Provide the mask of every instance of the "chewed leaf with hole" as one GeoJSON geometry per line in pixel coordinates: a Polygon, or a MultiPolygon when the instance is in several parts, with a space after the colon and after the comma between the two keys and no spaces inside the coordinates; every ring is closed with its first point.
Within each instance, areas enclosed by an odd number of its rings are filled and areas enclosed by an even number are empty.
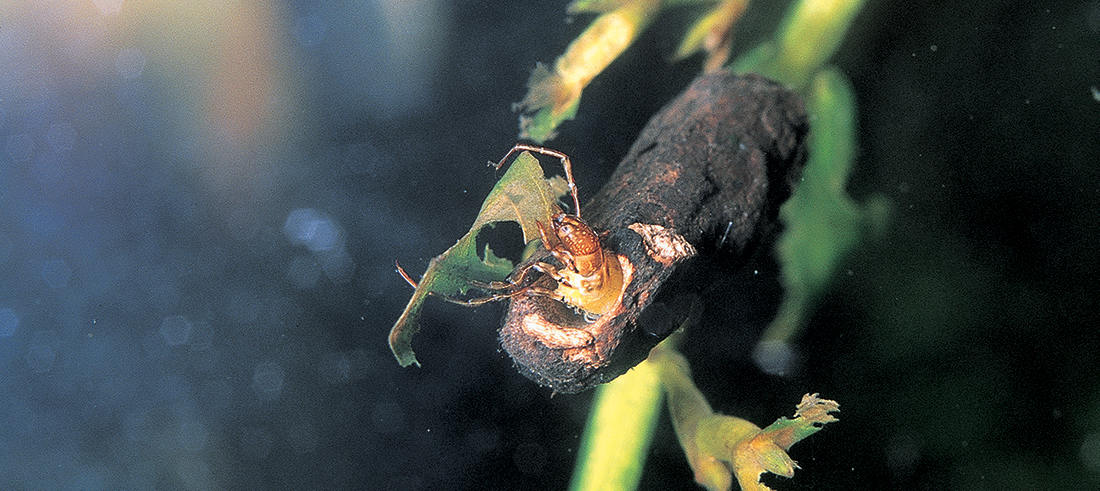
{"type": "Polygon", "coordinates": [[[475,238],[484,226],[507,221],[517,222],[521,227],[526,245],[539,237],[537,221],[548,223],[551,215],[558,210],[557,201],[569,191],[565,180],[557,176],[547,179],[537,159],[525,151],[517,158],[487,196],[471,229],[451,248],[431,260],[404,311],[391,330],[389,337],[390,347],[401,366],[419,365],[411,346],[411,338],[419,329],[418,319],[423,302],[430,293],[450,297],[467,294],[468,290],[476,287],[470,282],[488,283],[504,280],[513,269],[513,264],[508,259],[496,257],[486,244],[483,257],[478,255],[475,238]]]}

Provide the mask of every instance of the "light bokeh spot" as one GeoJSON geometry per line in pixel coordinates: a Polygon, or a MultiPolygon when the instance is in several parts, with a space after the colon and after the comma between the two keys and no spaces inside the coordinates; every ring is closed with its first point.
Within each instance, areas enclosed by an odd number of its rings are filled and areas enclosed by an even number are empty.
{"type": "Polygon", "coordinates": [[[284,234],[292,243],[305,246],[315,252],[332,250],[340,245],[341,237],[339,228],[329,217],[311,208],[295,209],[289,214],[284,225],[284,234]]]}
{"type": "Polygon", "coordinates": [[[192,330],[192,323],[185,317],[181,315],[172,315],[164,318],[161,324],[159,331],[166,344],[170,346],[175,346],[187,344],[191,336],[192,330]]]}
{"type": "Polygon", "coordinates": [[[262,400],[271,401],[278,399],[282,392],[285,380],[285,371],[278,363],[271,362],[259,364],[255,367],[253,377],[253,387],[257,394],[262,400]]]}
{"type": "Polygon", "coordinates": [[[792,370],[795,358],[795,354],[791,346],[786,342],[771,340],[768,340],[759,342],[753,352],[753,359],[756,364],[762,371],[771,375],[782,376],[788,374],[792,370]]]}
{"type": "Polygon", "coordinates": [[[1079,449],[1079,456],[1082,464],[1092,472],[1100,471],[1100,432],[1093,432],[1086,435],[1079,449]]]}

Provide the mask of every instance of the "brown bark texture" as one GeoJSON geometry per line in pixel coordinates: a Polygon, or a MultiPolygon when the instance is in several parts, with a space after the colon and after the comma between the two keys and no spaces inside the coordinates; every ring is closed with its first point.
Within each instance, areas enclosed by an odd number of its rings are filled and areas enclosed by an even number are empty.
{"type": "MultiPolygon", "coordinates": [[[[645,359],[650,349],[674,331],[688,314],[691,295],[714,280],[715,276],[743,264],[756,244],[772,229],[780,204],[788,198],[806,160],[805,140],[809,126],[803,103],[796,93],[757,75],[739,77],[723,71],[699,76],[688,89],[652,118],[605,186],[583,207],[583,216],[624,266],[625,288],[613,311],[594,320],[547,296],[527,292],[513,297],[500,332],[501,343],[523,375],[560,393],[576,393],[611,380],[645,359]]],[[[516,267],[521,269],[536,261],[554,261],[544,248],[516,267]]],[[[548,290],[556,287],[551,277],[543,276],[537,283],[548,290]]]]}

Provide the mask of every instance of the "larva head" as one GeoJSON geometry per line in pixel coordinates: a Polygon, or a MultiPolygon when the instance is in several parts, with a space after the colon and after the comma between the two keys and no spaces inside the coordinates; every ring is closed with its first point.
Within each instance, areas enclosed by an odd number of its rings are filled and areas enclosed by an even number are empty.
{"type": "Polygon", "coordinates": [[[586,223],[576,216],[560,213],[552,217],[552,227],[561,245],[572,257],[577,272],[583,276],[590,276],[600,269],[603,264],[603,253],[599,238],[586,223]]]}

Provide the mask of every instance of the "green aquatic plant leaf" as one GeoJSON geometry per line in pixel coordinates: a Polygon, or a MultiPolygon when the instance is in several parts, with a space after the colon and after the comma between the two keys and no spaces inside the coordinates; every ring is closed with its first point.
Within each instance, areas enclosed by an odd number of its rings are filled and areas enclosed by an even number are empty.
{"type": "Polygon", "coordinates": [[[492,223],[507,221],[517,222],[521,227],[525,244],[540,237],[536,222],[548,223],[549,217],[559,209],[557,204],[559,199],[567,194],[569,189],[565,180],[559,176],[554,176],[548,179],[544,177],[544,171],[536,158],[529,152],[524,151],[518,156],[505,174],[494,187],[484,201],[470,232],[492,223]]]}
{"type": "Polygon", "coordinates": [[[586,13],[605,13],[619,8],[634,0],[575,0],[567,7],[567,12],[571,14],[586,13]]]}
{"type": "Polygon", "coordinates": [[[705,51],[708,55],[703,69],[709,72],[720,69],[727,61],[732,48],[732,36],[734,26],[748,5],[748,0],[723,0],[699,18],[689,29],[682,40],[675,55],[675,59],[680,60],[688,57],[699,51],[705,51]]]}
{"type": "MultiPolygon", "coordinates": [[[[784,257],[784,285],[808,285],[785,301],[786,314],[781,313],[763,339],[789,340],[825,284],[833,274],[840,259],[863,238],[859,232],[847,239],[837,236],[881,227],[885,223],[889,202],[877,198],[859,207],[844,191],[855,153],[855,99],[843,75],[830,67],[825,74],[822,67],[833,54],[865,0],[798,0],[793,4],[774,40],[740,56],[729,68],[736,73],[758,73],[793,87],[807,99],[812,120],[810,160],[795,199],[783,210],[783,219],[801,223],[786,227],[802,229],[785,238],[779,254],[784,257]],[[814,206],[831,207],[820,214],[811,213],[814,206]],[[810,214],[795,208],[811,208],[810,214]]],[[[730,489],[735,474],[743,490],[767,489],[758,481],[763,471],[788,476],[798,467],[785,452],[796,442],[819,430],[823,424],[836,420],[829,414],[839,407],[833,402],[806,395],[793,420],[782,418],[763,430],[745,420],[715,413],[693,383],[686,362],[674,349],[675,334],[652,351],[649,358],[629,373],[599,389],[574,475],[572,491],[636,489],[638,468],[644,462],[645,446],[656,420],[649,415],[662,398],[654,396],[653,370],[658,371],[678,437],[699,483],[710,489],[730,489]],[[646,417],[610,418],[615,414],[640,414],[646,417]],[[648,438],[622,437],[631,433],[644,435],[648,438]]],[[[680,56],[705,48],[706,36],[722,25],[719,11],[712,11],[713,19],[701,18],[680,44],[680,56]]],[[[533,116],[521,116],[522,128],[537,127],[542,136],[551,134],[563,118],[554,119],[541,110],[533,116]]],[[[623,3],[613,0],[593,0],[585,6],[601,11],[623,3]]],[[[667,0],[664,6],[717,2],[704,0],[667,0]]],[[[543,91],[545,103],[553,100],[543,91]]],[[[574,99],[569,115],[576,111],[574,99]]]]}
{"type": "Polygon", "coordinates": [[[418,321],[424,299],[433,294],[452,298],[465,295],[476,286],[470,282],[489,283],[506,279],[513,269],[512,261],[495,256],[486,244],[483,257],[477,254],[476,237],[483,227],[506,221],[517,222],[521,227],[525,245],[539,238],[537,222],[549,223],[549,217],[559,209],[556,202],[569,191],[565,180],[558,176],[547,179],[537,159],[528,152],[522,152],[486,197],[471,229],[449,249],[431,260],[403,313],[392,328],[389,337],[390,347],[401,366],[419,365],[411,346],[411,339],[419,329],[418,321]]]}
{"type": "Polygon", "coordinates": [[[637,489],[660,410],[664,393],[659,358],[666,350],[675,350],[682,337],[682,332],[697,323],[703,311],[703,302],[695,297],[688,314],[678,330],[651,350],[649,358],[614,380],[598,387],[582,439],[576,465],[571,480],[570,491],[631,491],[637,489]]]}
{"type": "Polygon", "coordinates": [[[830,414],[840,410],[836,402],[818,398],[817,394],[805,395],[797,408],[793,419],[782,418],[763,429],[744,419],[715,413],[692,381],[688,364],[685,358],[673,349],[659,346],[651,354],[647,362],[656,364],[665,391],[674,429],[694,473],[696,482],[709,490],[725,491],[731,489],[734,476],[743,491],[767,491],[771,489],[759,482],[764,471],[791,478],[797,465],[786,452],[794,444],[820,430],[823,425],[838,420],[830,414]]]}
{"type": "MultiPolygon", "coordinates": [[[[890,209],[889,200],[875,195],[860,205],[848,194],[846,188],[856,156],[856,99],[847,77],[834,67],[823,66],[834,53],[865,0],[800,0],[789,10],[774,40],[749,51],[731,65],[735,73],[758,73],[793,87],[803,95],[811,121],[808,158],[798,188],[782,208],[780,217],[786,226],[775,247],[781,266],[785,296],[779,311],[758,344],[756,358],[762,361],[771,360],[801,329],[809,313],[834,276],[841,262],[870,234],[881,231],[887,222],[890,209]]],[[[782,370],[776,365],[765,369],[782,370]]]]}
{"type": "Polygon", "coordinates": [[[514,109],[524,111],[520,118],[520,137],[537,142],[543,142],[553,137],[558,126],[564,121],[574,118],[579,104],[581,93],[588,83],[624,51],[649,24],[661,8],[661,0],[616,0],[575,2],[570,8],[570,12],[605,12],[594,20],[554,63],[551,69],[539,63],[528,81],[528,92],[522,101],[514,105],[514,109]]]}
{"type": "Polygon", "coordinates": [[[756,73],[797,89],[804,87],[833,55],[843,40],[852,22],[866,0],[800,0],[788,11],[773,41],[762,44],[742,56],[733,63],[732,70],[737,74],[756,73]]]}
{"type": "Polygon", "coordinates": [[[809,311],[827,287],[840,263],[864,238],[885,225],[889,211],[888,201],[874,196],[865,205],[857,204],[847,192],[846,187],[856,154],[856,119],[854,94],[845,76],[833,67],[817,74],[805,91],[806,102],[813,124],[809,138],[810,152],[799,187],[781,209],[781,217],[786,227],[776,246],[778,258],[783,267],[782,278],[785,296],[777,315],[762,337],[762,342],[787,343],[800,329],[809,311]]]}
{"type": "Polygon", "coordinates": [[[599,386],[589,415],[569,489],[573,491],[624,491],[636,489],[641,477],[649,447],[660,411],[662,394],[660,378],[655,363],[644,361],[611,382],[599,386]]]}
{"type": "MultiPolygon", "coordinates": [[[[798,405],[793,420],[782,417],[767,427],[752,434],[745,438],[745,433],[741,432],[728,435],[740,439],[732,448],[732,459],[728,460],[732,467],[743,491],[770,491],[771,489],[760,482],[760,477],[766,472],[791,478],[798,466],[786,452],[794,444],[822,429],[825,424],[839,420],[830,413],[839,411],[839,405],[835,401],[820,399],[817,394],[806,394],[798,405]]],[[[734,441],[718,431],[709,436],[724,446],[734,441]]]]}

